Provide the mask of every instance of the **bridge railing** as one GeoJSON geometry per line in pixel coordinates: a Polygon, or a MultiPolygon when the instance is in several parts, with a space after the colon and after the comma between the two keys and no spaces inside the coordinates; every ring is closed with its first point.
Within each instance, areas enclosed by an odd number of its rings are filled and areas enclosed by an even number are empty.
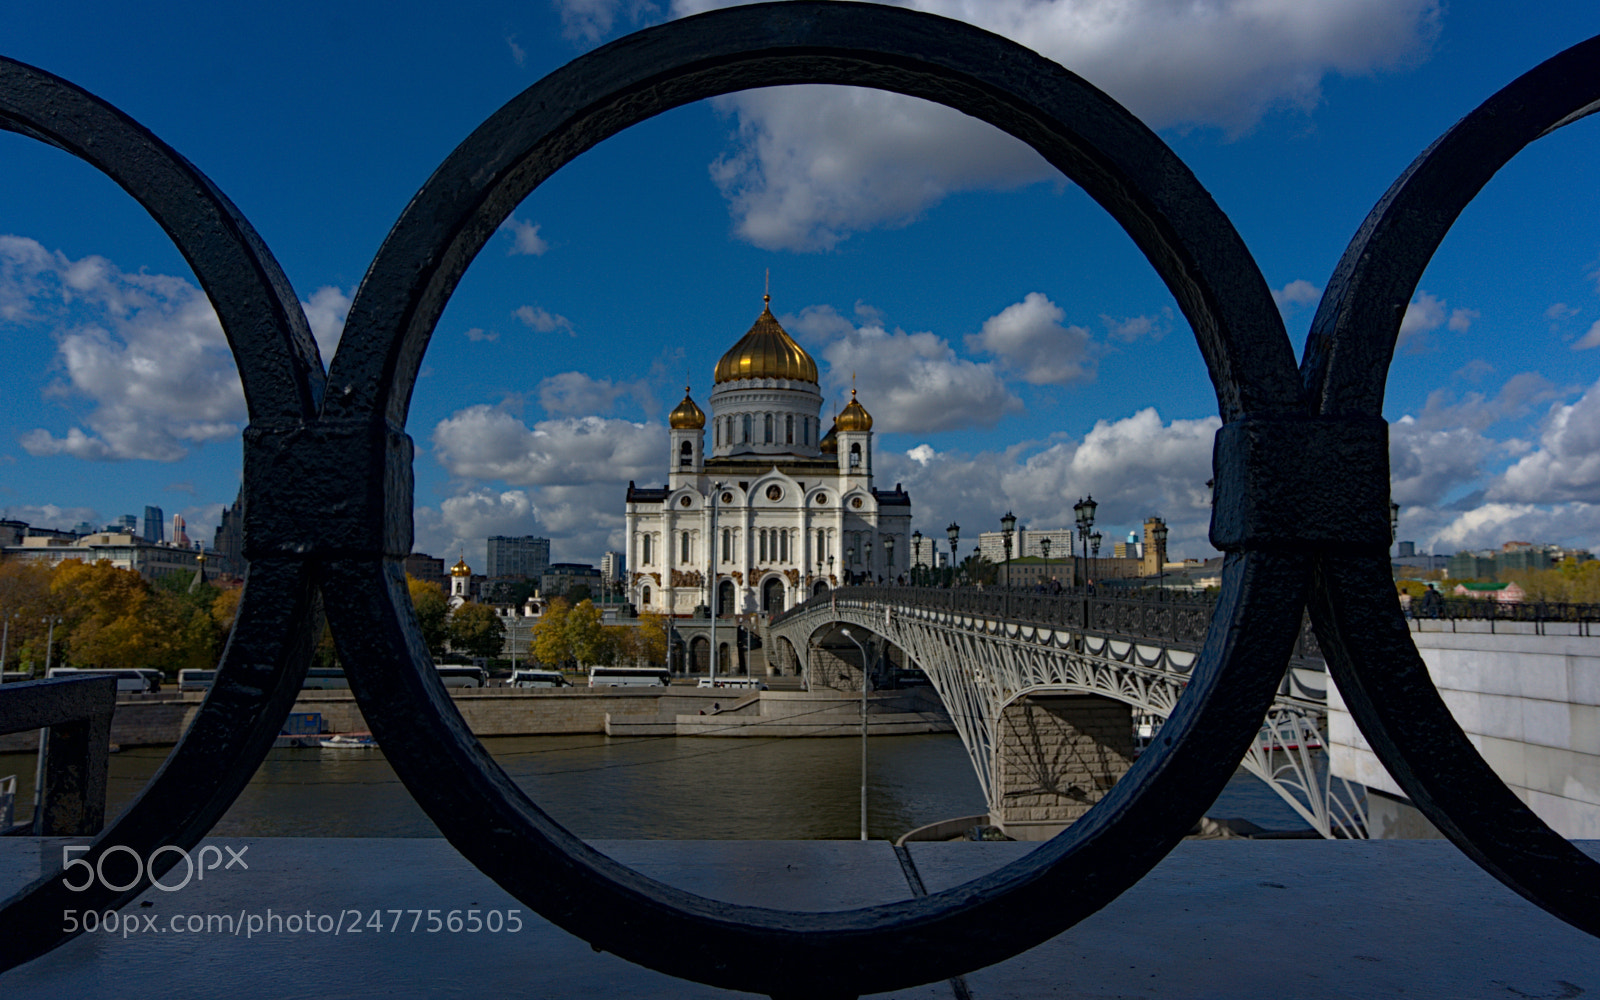
{"type": "Polygon", "coordinates": [[[1409,611],[1414,620],[1436,619],[1450,621],[1452,631],[1458,621],[1488,621],[1491,633],[1498,622],[1534,623],[1536,634],[1544,634],[1544,625],[1551,623],[1570,623],[1576,625],[1578,634],[1588,636],[1596,634],[1600,619],[1600,604],[1538,601],[1524,602],[1503,602],[1493,599],[1445,598],[1436,609],[1425,610],[1414,600],[1409,611]]]}

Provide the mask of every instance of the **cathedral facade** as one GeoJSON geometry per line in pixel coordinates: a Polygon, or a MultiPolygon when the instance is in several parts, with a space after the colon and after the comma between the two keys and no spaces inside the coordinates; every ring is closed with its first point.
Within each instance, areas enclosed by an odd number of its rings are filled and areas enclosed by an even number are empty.
{"type": "Polygon", "coordinates": [[[770,297],[753,326],[716,364],[708,418],[688,393],[671,415],[668,482],[660,488],[641,488],[630,482],[626,500],[627,561],[632,602],[641,611],[687,616],[709,605],[721,616],[759,611],[773,614],[843,583],[897,580],[910,566],[911,503],[903,489],[879,490],[872,483],[872,418],[854,395],[824,432],[818,371],[814,359],[786,333],[770,311],[770,297]]]}

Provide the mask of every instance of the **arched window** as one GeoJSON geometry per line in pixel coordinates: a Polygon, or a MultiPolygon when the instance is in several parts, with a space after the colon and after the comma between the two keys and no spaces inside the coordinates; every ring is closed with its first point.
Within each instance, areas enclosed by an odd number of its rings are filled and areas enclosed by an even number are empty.
{"type": "Polygon", "coordinates": [[[714,426],[714,432],[715,436],[714,445],[716,447],[720,447],[721,441],[722,426],[721,422],[717,422],[714,426]]]}
{"type": "Polygon", "coordinates": [[[819,529],[816,534],[815,563],[820,568],[824,563],[826,559],[826,535],[825,531],[819,529]]]}
{"type": "Polygon", "coordinates": [[[767,530],[762,528],[759,532],[759,555],[758,562],[767,562],[767,530]]]}
{"type": "Polygon", "coordinates": [[[852,443],[850,447],[850,456],[849,463],[852,468],[861,466],[861,447],[859,443],[852,443]]]}
{"type": "Polygon", "coordinates": [[[652,602],[652,596],[651,589],[648,585],[642,588],[641,596],[643,605],[649,606],[652,602]]]}
{"type": "Polygon", "coordinates": [[[792,414],[786,417],[786,431],[785,444],[794,444],[794,419],[792,414]]]}
{"type": "Polygon", "coordinates": [[[780,534],[781,554],[779,560],[786,563],[790,561],[789,548],[789,536],[790,534],[788,530],[784,530],[780,534]]]}
{"type": "Polygon", "coordinates": [[[690,441],[686,440],[682,442],[680,449],[680,466],[692,466],[693,462],[693,448],[690,441]]]}
{"type": "Polygon", "coordinates": [[[752,418],[750,414],[744,414],[742,420],[743,442],[747,443],[751,441],[752,433],[752,418]]]}
{"type": "Polygon", "coordinates": [[[764,424],[764,444],[773,444],[773,415],[769,413],[765,415],[764,424]]]}
{"type": "Polygon", "coordinates": [[[728,562],[731,558],[731,529],[724,528],[722,531],[722,546],[721,561],[728,562]]]}
{"type": "Polygon", "coordinates": [[[690,561],[690,534],[687,530],[680,533],[681,545],[681,564],[688,564],[690,561]]]}
{"type": "MultiPolygon", "coordinates": [[[[642,564],[647,565],[652,564],[652,536],[646,533],[642,539],[642,564]]],[[[645,602],[648,603],[648,598],[645,602]]]]}
{"type": "Polygon", "coordinates": [[[810,446],[810,417],[802,417],[802,445],[810,446]]]}

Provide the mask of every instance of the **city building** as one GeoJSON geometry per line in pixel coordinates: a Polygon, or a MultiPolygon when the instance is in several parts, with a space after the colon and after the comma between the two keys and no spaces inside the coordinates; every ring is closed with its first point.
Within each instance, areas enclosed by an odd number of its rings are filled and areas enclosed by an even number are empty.
{"type": "Polygon", "coordinates": [[[167,545],[153,545],[145,541],[141,534],[130,532],[100,532],[78,537],[74,536],[62,537],[60,532],[41,532],[31,529],[18,545],[6,546],[3,551],[5,559],[54,565],[73,558],[89,563],[106,561],[118,568],[136,571],[150,581],[174,572],[184,573],[187,579],[196,572],[198,554],[196,550],[167,545]]]}
{"type": "Polygon", "coordinates": [[[434,584],[442,590],[446,590],[448,586],[444,560],[424,553],[412,553],[406,557],[403,564],[406,573],[419,580],[434,584]]]}
{"type": "MultiPolygon", "coordinates": [[[[1074,535],[1074,529],[1034,529],[1018,526],[1013,535],[1011,553],[1011,559],[1044,556],[1043,539],[1050,539],[1050,559],[1065,561],[1071,554],[1074,535]]],[[[991,562],[1000,563],[1005,559],[1004,533],[1000,531],[979,532],[978,543],[980,554],[991,562]]]]}
{"type": "Polygon", "coordinates": [[[624,576],[626,567],[626,561],[622,552],[607,551],[602,554],[600,566],[600,573],[603,579],[609,582],[622,580],[624,576]]]}
{"type": "Polygon", "coordinates": [[[568,594],[573,588],[581,584],[588,587],[592,600],[600,601],[602,586],[602,572],[587,564],[563,563],[552,564],[538,579],[539,595],[546,597],[568,594]]]}
{"type": "Polygon", "coordinates": [[[712,605],[714,575],[716,615],[778,611],[850,579],[893,581],[910,569],[911,498],[897,485],[893,491],[874,487],[872,469],[872,418],[854,391],[825,433],[821,424],[822,397],[815,360],[777,323],[767,298],[752,327],[714,366],[709,418],[689,392],[669,417],[668,481],[659,488],[629,484],[625,513],[630,599],[639,610],[685,615],[712,605]],[[708,422],[711,452],[706,453],[708,422]]]}
{"type": "Polygon", "coordinates": [[[137,534],[139,530],[139,520],[134,514],[125,514],[117,517],[112,523],[108,525],[106,530],[120,533],[137,534]]]}
{"type": "MultiPolygon", "coordinates": [[[[244,575],[246,564],[243,553],[242,489],[232,505],[222,510],[214,536],[213,545],[215,561],[211,568],[222,574],[238,576],[244,575]]],[[[156,525],[160,524],[160,508],[147,508],[147,525],[151,523],[148,516],[150,509],[156,512],[156,525]]]]}
{"type": "Polygon", "coordinates": [[[492,536],[487,539],[487,578],[537,580],[550,568],[550,539],[531,536],[492,536]]]}
{"type": "Polygon", "coordinates": [[[164,513],[161,507],[148,505],[144,507],[143,524],[143,536],[146,542],[153,544],[159,544],[165,540],[165,532],[164,513]]]}

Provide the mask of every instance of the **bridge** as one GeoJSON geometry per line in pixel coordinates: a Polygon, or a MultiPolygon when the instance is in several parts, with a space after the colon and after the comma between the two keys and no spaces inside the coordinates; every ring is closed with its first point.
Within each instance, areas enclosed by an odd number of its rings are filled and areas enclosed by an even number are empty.
{"type": "MultiPolygon", "coordinates": [[[[1171,714],[1186,686],[1213,613],[1210,601],[1070,591],[1052,595],[991,588],[848,587],[818,595],[772,619],[768,654],[805,674],[813,687],[859,687],[858,657],[844,627],[859,641],[873,635],[923,669],[943,701],[965,745],[994,823],[1019,840],[1047,839],[1087,811],[1128,768],[1136,751],[1136,718],[1152,731],[1171,714]]],[[[1267,784],[1322,837],[1365,837],[1366,821],[1362,797],[1312,753],[1326,744],[1327,686],[1325,666],[1309,623],[1305,623],[1259,737],[1239,764],[1267,784]]]]}

